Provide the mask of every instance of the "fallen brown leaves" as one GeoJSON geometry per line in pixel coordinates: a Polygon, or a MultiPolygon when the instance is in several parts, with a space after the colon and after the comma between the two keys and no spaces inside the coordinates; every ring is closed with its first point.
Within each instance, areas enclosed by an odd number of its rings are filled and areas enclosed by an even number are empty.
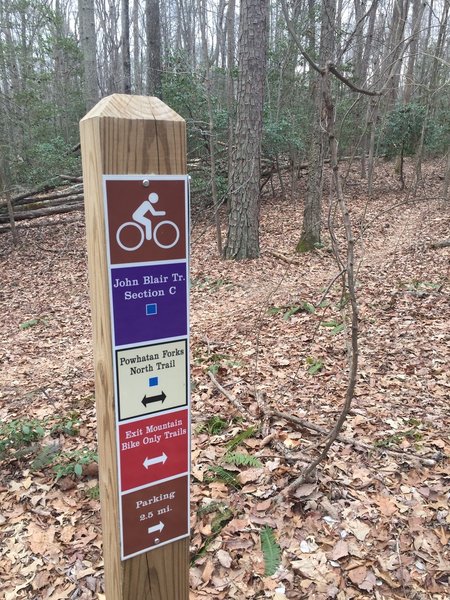
{"type": "MultiPolygon", "coordinates": [[[[378,195],[366,205],[363,183],[351,169],[347,191],[355,224],[371,223],[359,248],[359,284],[361,361],[356,399],[342,434],[362,447],[339,441],[312,480],[300,486],[292,497],[276,500],[309,457],[315,456],[324,436],[279,417],[270,419],[269,430],[262,437],[261,396],[268,409],[291,414],[329,431],[341,405],[347,374],[345,332],[340,331],[339,290],[332,288],[328,304],[311,312],[304,303],[316,306],[337,271],[324,236],[325,248],[302,258],[292,253],[300,230],[301,208],[281,199],[265,198],[262,209],[262,257],[257,261],[230,263],[214,258],[213,228],[201,217],[193,230],[191,308],[193,401],[191,599],[271,598],[275,599],[430,598],[437,600],[449,597],[449,481],[449,319],[448,248],[431,249],[430,244],[448,237],[448,207],[437,200],[423,200],[383,213],[405,196],[391,190],[395,184],[389,165],[381,165],[378,175],[378,195]],[[274,576],[266,576],[260,533],[264,526],[272,528],[281,551],[281,563],[274,576]],[[216,388],[207,373],[211,370],[235,404],[216,388]],[[414,454],[434,460],[435,466],[421,464],[411,458],[414,454]],[[237,464],[229,457],[234,451],[250,464],[237,464]],[[255,429],[234,446],[236,439],[251,426],[255,429]]],[[[80,466],[80,475],[70,471],[70,464],[96,451],[90,326],[82,216],[79,223],[65,226],[55,217],[55,226],[22,230],[22,245],[13,252],[5,235],[0,240],[2,257],[0,423],[31,418],[45,424],[45,436],[20,452],[10,448],[0,463],[0,597],[7,599],[104,598],[99,503],[95,495],[97,473],[91,461],[80,466]],[[61,477],[57,481],[53,453],[67,457],[61,477]],[[33,463],[42,447],[49,448],[49,462],[33,463]],[[64,418],[71,414],[78,431],[70,431],[64,418]]],[[[424,169],[427,195],[437,196],[436,164],[424,169]]]]}

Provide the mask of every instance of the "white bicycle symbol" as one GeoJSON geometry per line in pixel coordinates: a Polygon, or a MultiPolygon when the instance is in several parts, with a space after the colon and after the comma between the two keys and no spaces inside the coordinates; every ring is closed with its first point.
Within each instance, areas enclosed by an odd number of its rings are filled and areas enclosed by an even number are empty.
{"type": "MultiPolygon", "coordinates": [[[[156,245],[163,249],[169,249],[173,247],[178,243],[180,236],[180,231],[177,225],[172,221],[166,220],[158,222],[153,228],[152,219],[145,216],[148,212],[153,216],[163,216],[167,213],[164,211],[157,211],[153,205],[157,203],[159,199],[158,195],[153,192],[149,196],[134,212],[132,216],[133,220],[122,224],[118,229],[116,235],[116,241],[121,248],[126,251],[134,251],[140,248],[146,239],[151,242],[152,238],[156,245]],[[139,233],[139,240],[136,244],[132,245],[127,244],[122,241],[121,236],[124,230],[131,228],[136,228],[139,233]],[[167,233],[167,227],[173,230],[172,235],[169,235],[169,242],[161,241],[158,237],[158,231],[160,236],[163,227],[167,233]]],[[[166,232],[165,237],[168,237],[166,232]]]]}

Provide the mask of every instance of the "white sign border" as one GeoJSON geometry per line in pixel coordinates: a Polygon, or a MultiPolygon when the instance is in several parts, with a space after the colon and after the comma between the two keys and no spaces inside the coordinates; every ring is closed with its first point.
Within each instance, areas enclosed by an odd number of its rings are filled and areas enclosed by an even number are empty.
{"type": "MultiPolygon", "coordinates": [[[[114,401],[116,436],[117,476],[119,501],[119,527],[121,560],[123,561],[190,536],[190,488],[191,466],[190,460],[191,452],[191,405],[190,401],[191,395],[189,357],[189,333],[190,329],[189,308],[189,278],[190,270],[189,249],[190,231],[189,227],[190,201],[190,175],[185,175],[121,174],[103,174],[102,179],[104,206],[104,214],[108,279],[112,353],[114,380],[114,401]],[[112,268],[123,267],[178,264],[186,263],[187,282],[186,286],[187,336],[178,336],[174,338],[160,338],[141,343],[145,345],[185,339],[187,348],[187,370],[186,375],[187,403],[185,407],[188,413],[188,472],[177,475],[172,478],[187,476],[187,533],[173,539],[162,542],[156,546],[149,547],[132,554],[125,555],[123,551],[123,523],[121,498],[124,493],[121,489],[120,476],[120,453],[119,428],[120,422],[118,418],[119,413],[118,398],[118,375],[116,369],[116,351],[136,344],[115,345],[115,339],[113,301],[111,274],[112,268]],[[106,182],[111,181],[140,181],[185,181],[185,249],[186,259],[148,262],[111,264],[108,209],[106,182]]],[[[152,413],[152,418],[169,411],[163,411],[159,413],[152,413]]],[[[150,487],[166,480],[161,480],[144,487],[150,487]]],[[[130,417],[126,423],[134,422],[130,417]]],[[[140,414],[135,420],[140,420],[140,414]]]]}

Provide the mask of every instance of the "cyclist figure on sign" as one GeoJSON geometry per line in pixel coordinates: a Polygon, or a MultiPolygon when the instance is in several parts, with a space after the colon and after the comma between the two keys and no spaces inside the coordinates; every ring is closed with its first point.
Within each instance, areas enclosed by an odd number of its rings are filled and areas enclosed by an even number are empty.
{"type": "Polygon", "coordinates": [[[128,221],[121,224],[117,230],[116,235],[116,241],[120,248],[126,251],[132,252],[139,249],[145,240],[149,241],[153,240],[155,245],[164,250],[172,248],[177,244],[180,238],[180,230],[176,222],[168,220],[160,220],[155,224],[151,221],[155,217],[162,217],[166,215],[166,211],[162,210],[157,210],[154,205],[159,201],[159,197],[157,193],[153,192],[149,194],[147,201],[145,199],[132,214],[132,221],[128,221]],[[125,240],[121,237],[124,231],[131,232],[136,236],[136,228],[138,231],[138,239],[130,243],[129,238],[127,242],[127,233],[124,234],[125,240]]]}
{"type": "Polygon", "coordinates": [[[145,230],[145,236],[146,240],[152,240],[152,219],[146,216],[149,212],[153,217],[166,215],[166,211],[161,210],[161,211],[156,210],[154,205],[159,201],[159,197],[157,193],[153,192],[148,195],[148,200],[145,200],[133,213],[132,217],[134,221],[143,225],[145,230]]]}

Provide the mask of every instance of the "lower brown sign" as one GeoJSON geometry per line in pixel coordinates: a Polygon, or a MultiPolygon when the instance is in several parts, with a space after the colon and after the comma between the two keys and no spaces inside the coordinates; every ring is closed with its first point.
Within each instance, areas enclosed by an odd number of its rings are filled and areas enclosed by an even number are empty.
{"type": "Polygon", "coordinates": [[[188,476],[184,476],[166,481],[126,494],[122,494],[122,558],[125,559],[142,552],[147,551],[189,535],[188,476]]]}

